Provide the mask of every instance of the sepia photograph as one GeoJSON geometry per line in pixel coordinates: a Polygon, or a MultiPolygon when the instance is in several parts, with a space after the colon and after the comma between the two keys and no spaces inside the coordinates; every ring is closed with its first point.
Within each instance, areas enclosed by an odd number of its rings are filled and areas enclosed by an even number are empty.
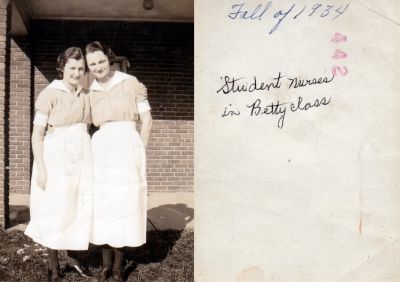
{"type": "Polygon", "coordinates": [[[299,282],[400,282],[400,166],[399,96],[400,2],[365,0],[270,0],[266,1],[160,0],[0,0],[0,281],[94,281],[299,282]]]}
{"type": "Polygon", "coordinates": [[[399,129],[400,49],[400,1],[352,0],[314,0],[222,1],[203,0],[195,2],[195,199],[196,206],[195,259],[195,281],[282,282],[400,282],[400,133],[399,129]]]}
{"type": "Polygon", "coordinates": [[[1,0],[0,5],[0,231],[0,281],[194,281],[194,1],[123,0],[107,1],[1,0]]]}

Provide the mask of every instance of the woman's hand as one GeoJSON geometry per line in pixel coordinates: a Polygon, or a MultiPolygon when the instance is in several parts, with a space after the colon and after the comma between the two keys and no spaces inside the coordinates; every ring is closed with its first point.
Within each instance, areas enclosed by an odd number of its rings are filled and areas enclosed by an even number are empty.
{"type": "Polygon", "coordinates": [[[139,83],[139,87],[136,90],[138,95],[145,97],[147,97],[147,90],[146,86],[142,83],[139,83]]]}
{"type": "Polygon", "coordinates": [[[37,184],[38,184],[40,188],[44,190],[46,185],[47,179],[47,171],[45,165],[43,154],[43,139],[45,131],[45,127],[34,124],[32,136],[32,148],[35,161],[37,168],[37,184]]]}
{"type": "Polygon", "coordinates": [[[45,164],[37,164],[37,173],[38,171],[37,178],[37,183],[39,187],[43,190],[45,190],[47,179],[47,171],[44,165],[45,164]]]}

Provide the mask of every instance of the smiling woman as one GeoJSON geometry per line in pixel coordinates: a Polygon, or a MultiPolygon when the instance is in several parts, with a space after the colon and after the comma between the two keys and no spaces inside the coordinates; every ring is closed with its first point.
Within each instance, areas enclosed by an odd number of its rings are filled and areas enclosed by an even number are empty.
{"type": "Polygon", "coordinates": [[[150,111],[150,106],[147,100],[147,88],[133,76],[118,71],[112,70],[111,66],[116,58],[110,47],[96,41],[86,45],[86,56],[88,68],[95,79],[91,85],[89,94],[93,124],[101,128],[92,136],[92,141],[94,172],[93,209],[92,226],[90,234],[90,242],[97,245],[103,245],[102,251],[103,267],[98,277],[98,281],[105,281],[113,274],[113,281],[124,281],[123,265],[124,253],[122,247],[137,247],[146,243],[147,195],[146,162],[146,148],[149,140],[152,123],[152,117],[150,111]],[[140,134],[136,130],[136,122],[140,119],[142,124],[140,134]]]}
{"type": "MultiPolygon", "coordinates": [[[[135,77],[147,87],[154,127],[146,152],[147,162],[148,211],[164,205],[184,203],[193,209],[194,174],[194,1],[178,0],[165,3],[155,1],[152,11],[143,10],[143,0],[121,0],[109,1],[87,0],[43,0],[39,1],[19,0],[6,0],[10,7],[0,6],[0,40],[0,61],[6,62],[0,68],[0,88],[3,81],[6,89],[0,89],[0,96],[5,96],[0,105],[0,126],[4,129],[0,139],[4,146],[4,152],[0,152],[0,190],[4,188],[3,195],[0,199],[0,225],[5,228],[25,229],[29,213],[29,196],[33,157],[30,141],[35,113],[35,103],[40,94],[54,79],[58,80],[55,61],[60,52],[71,46],[84,47],[94,39],[111,46],[117,57],[110,68],[135,77]],[[18,33],[15,22],[19,23],[25,33],[18,33]]],[[[125,273],[129,278],[146,279],[142,271],[143,266],[151,267],[161,262],[169,248],[157,248],[149,248],[149,256],[139,256],[139,268],[132,266],[125,273]]],[[[149,230],[176,227],[175,218],[171,219],[162,214],[163,222],[156,222],[157,218],[149,217],[147,224],[149,230]]],[[[86,259],[91,252],[80,252],[81,262],[96,274],[98,268],[99,253],[95,251],[91,259],[86,259]]],[[[82,77],[84,89],[88,89],[95,77],[90,74],[86,65],[87,73],[82,77]]],[[[136,103],[123,103],[125,113],[136,115],[136,103]]],[[[67,271],[65,280],[69,280],[79,279],[73,271],[67,271]]],[[[56,131],[56,126],[47,126],[45,136],[56,131]]],[[[171,272],[183,265],[178,262],[169,267],[171,272]]],[[[60,252],[60,265],[64,266],[65,252],[60,252]]],[[[28,275],[21,281],[45,281],[46,279],[30,279],[28,275]]],[[[56,98],[53,111],[64,101],[56,98]]],[[[193,219],[186,227],[193,229],[193,219]]],[[[148,232],[146,242],[152,242],[148,232]]],[[[177,280],[165,276],[163,280],[177,280]]],[[[139,131],[141,122],[135,123],[139,131]]],[[[92,126],[91,134],[98,129],[92,126]]],[[[130,250],[126,255],[129,264],[130,250]]],[[[14,273],[14,268],[9,268],[10,273],[14,273]]],[[[106,96],[99,96],[99,102],[106,96]]],[[[32,270],[40,271],[34,265],[32,270]]],[[[101,113],[101,108],[93,107],[101,113]]],[[[87,95],[81,92],[80,97],[87,95]]]]}
{"type": "MultiPolygon", "coordinates": [[[[48,248],[50,262],[49,275],[50,281],[58,281],[62,275],[60,271],[57,250],[87,250],[89,243],[89,233],[91,209],[91,184],[92,172],[90,139],[87,129],[90,122],[90,112],[88,96],[79,84],[79,80],[85,74],[85,61],[81,49],[74,47],[67,49],[58,56],[57,63],[57,71],[62,80],[55,80],[41,92],[35,104],[36,111],[32,136],[32,147],[34,160],[31,183],[30,212],[31,220],[24,233],[30,237],[36,242],[48,248]]],[[[70,258],[69,264],[78,271],[81,276],[88,277],[88,273],[81,269],[76,260],[70,258]]]]}
{"type": "Polygon", "coordinates": [[[70,51],[69,52],[59,56],[57,62],[58,66],[56,68],[58,72],[64,83],[71,92],[74,91],[79,83],[80,78],[84,75],[85,71],[85,63],[83,58],[79,58],[80,56],[80,49],[72,49],[70,48],[66,50],[70,51]],[[74,57],[78,58],[80,59],[75,59],[74,57]]]}

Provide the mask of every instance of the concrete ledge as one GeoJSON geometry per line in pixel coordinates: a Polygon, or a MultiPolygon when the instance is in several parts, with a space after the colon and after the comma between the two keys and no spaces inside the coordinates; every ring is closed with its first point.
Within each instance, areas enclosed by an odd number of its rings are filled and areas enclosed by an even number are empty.
{"type": "Polygon", "coordinates": [[[10,206],[13,205],[21,205],[30,207],[29,206],[29,201],[30,199],[29,194],[10,194],[9,197],[9,202],[10,206]]]}
{"type": "MultiPolygon", "coordinates": [[[[166,230],[171,229],[175,230],[192,229],[194,228],[194,192],[148,192],[148,210],[147,215],[148,219],[147,230],[166,230]]],[[[10,194],[10,219],[11,227],[6,230],[8,231],[17,230],[24,231],[29,221],[29,195],[23,194],[10,194]]]]}

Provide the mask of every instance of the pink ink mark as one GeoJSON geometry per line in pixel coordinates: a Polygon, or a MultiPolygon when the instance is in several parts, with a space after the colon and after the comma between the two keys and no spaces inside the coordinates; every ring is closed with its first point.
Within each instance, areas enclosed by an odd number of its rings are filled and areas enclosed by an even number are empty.
{"type": "Polygon", "coordinates": [[[347,58],[347,54],[344,52],[338,49],[336,49],[334,55],[331,57],[334,59],[343,59],[347,58]]]}
{"type": "Polygon", "coordinates": [[[334,37],[330,40],[333,42],[337,43],[346,42],[347,40],[347,39],[346,35],[344,35],[338,32],[337,31],[334,35],[334,37]]]}
{"type": "Polygon", "coordinates": [[[348,71],[347,67],[343,66],[345,67],[340,67],[335,65],[335,66],[332,67],[332,72],[333,76],[336,76],[336,71],[337,69],[339,73],[342,77],[343,76],[347,75],[348,71]]]}

